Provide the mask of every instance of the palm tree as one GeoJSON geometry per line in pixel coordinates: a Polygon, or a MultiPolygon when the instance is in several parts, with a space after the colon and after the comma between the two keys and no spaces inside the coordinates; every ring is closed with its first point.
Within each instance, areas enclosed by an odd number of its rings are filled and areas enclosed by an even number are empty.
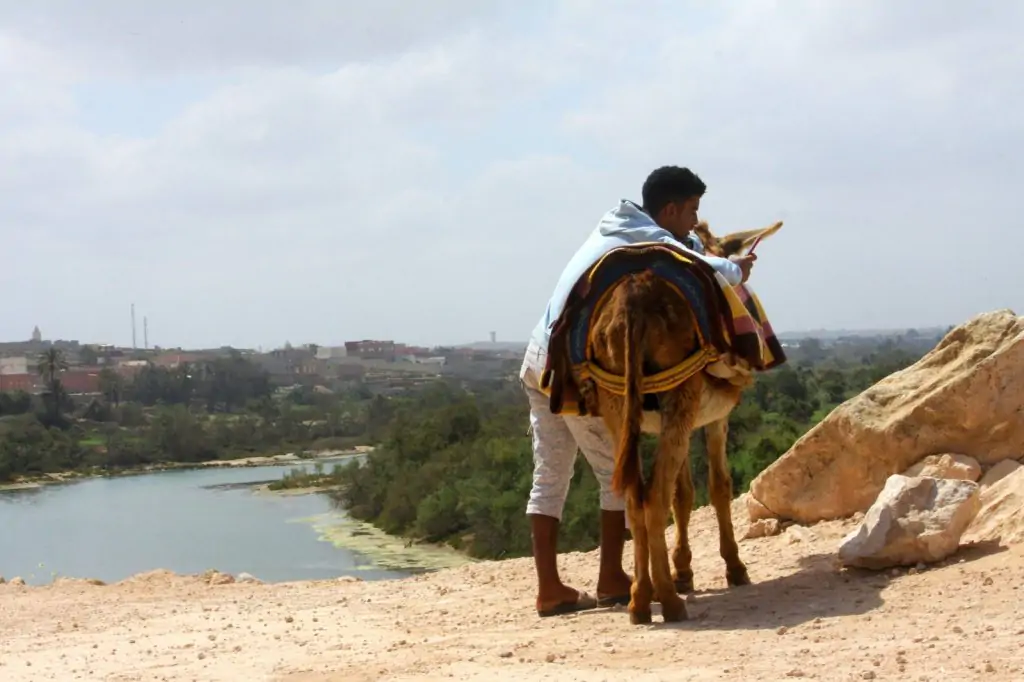
{"type": "Polygon", "coordinates": [[[47,387],[51,386],[55,381],[59,381],[57,375],[61,372],[67,370],[69,366],[63,351],[55,347],[51,347],[39,355],[37,363],[37,372],[44,380],[47,387]]]}
{"type": "Polygon", "coordinates": [[[68,368],[68,363],[62,351],[54,346],[40,354],[37,364],[37,371],[44,381],[43,399],[47,410],[48,426],[56,426],[62,421],[60,412],[62,405],[66,398],[66,393],[58,375],[68,368]]]}

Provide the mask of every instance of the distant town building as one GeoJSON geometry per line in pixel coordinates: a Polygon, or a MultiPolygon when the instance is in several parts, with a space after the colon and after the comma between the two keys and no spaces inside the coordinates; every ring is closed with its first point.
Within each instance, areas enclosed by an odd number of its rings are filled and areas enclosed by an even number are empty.
{"type": "Polygon", "coordinates": [[[252,360],[268,373],[272,384],[279,386],[289,386],[298,383],[313,385],[322,373],[323,361],[317,359],[314,352],[309,347],[302,347],[296,348],[287,343],[283,348],[273,350],[268,353],[253,355],[252,360]]]}
{"type": "Polygon", "coordinates": [[[59,378],[66,391],[70,394],[98,394],[100,391],[99,375],[102,368],[98,367],[79,367],[60,373],[59,378]]]}
{"type": "Polygon", "coordinates": [[[200,352],[188,352],[177,350],[170,351],[165,351],[152,358],[151,363],[156,366],[169,369],[185,365],[194,364],[208,361],[214,359],[210,353],[200,352]]]}
{"type": "Polygon", "coordinates": [[[317,347],[315,357],[319,360],[329,360],[331,359],[347,357],[347,348],[343,345],[341,346],[321,346],[317,347]]]}
{"type": "Polygon", "coordinates": [[[394,341],[372,340],[363,340],[359,341],[351,341],[345,342],[345,349],[348,357],[354,357],[367,360],[372,359],[379,360],[394,361],[397,355],[396,345],[394,341]]]}
{"type": "Polygon", "coordinates": [[[38,378],[36,374],[23,373],[21,374],[0,374],[0,393],[21,391],[34,392],[38,378]]]}
{"type": "Polygon", "coordinates": [[[25,356],[8,357],[0,358],[0,375],[8,375],[29,374],[31,364],[29,358],[25,356]]]}
{"type": "Polygon", "coordinates": [[[434,355],[432,349],[419,346],[412,346],[405,344],[396,344],[396,354],[400,356],[412,356],[420,358],[428,357],[434,355]]]}
{"type": "Polygon", "coordinates": [[[115,364],[114,371],[120,376],[127,379],[133,378],[144,368],[151,363],[147,360],[121,359],[115,364]]]}
{"type": "MultiPolygon", "coordinates": [[[[102,368],[95,367],[75,367],[59,373],[58,377],[61,383],[69,394],[98,394],[100,385],[99,376],[102,368]]],[[[29,371],[14,373],[0,373],[0,392],[7,392],[24,391],[32,393],[37,393],[43,390],[44,386],[43,380],[32,366],[29,371]]],[[[7,367],[13,366],[7,363],[7,367]]]]}
{"type": "Polygon", "coordinates": [[[405,356],[402,356],[402,359],[415,364],[426,365],[431,365],[442,366],[446,364],[446,358],[442,356],[425,357],[412,355],[405,356]]]}
{"type": "Polygon", "coordinates": [[[40,343],[42,340],[42,335],[40,329],[37,324],[34,328],[32,333],[31,340],[35,343],[40,343]]]}

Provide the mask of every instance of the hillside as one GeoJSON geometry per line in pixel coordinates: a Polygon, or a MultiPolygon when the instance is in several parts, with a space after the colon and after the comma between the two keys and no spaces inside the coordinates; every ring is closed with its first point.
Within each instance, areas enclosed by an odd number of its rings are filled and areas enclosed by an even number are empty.
{"type": "MultiPolygon", "coordinates": [[[[950,332],[930,352],[833,409],[759,474],[731,508],[737,537],[744,538],[753,518],[762,537],[741,540],[740,550],[754,585],[726,590],[714,513],[704,506],[693,514],[690,534],[697,593],[688,599],[689,622],[672,625],[631,626],[623,607],[543,620],[535,615],[532,559],[481,562],[398,581],[365,583],[350,579],[265,585],[221,575],[178,576],[158,571],[108,586],[63,579],[49,586],[0,585],[0,678],[6,682],[46,680],[106,680],[330,682],[385,680],[792,680],[1024,680],[1024,465],[1024,319],[1007,310],[978,315],[950,332]],[[840,566],[845,565],[907,566],[873,571],[840,566]]],[[[371,465],[356,481],[402,492],[382,508],[400,518],[418,518],[407,502],[422,474],[406,473],[403,487],[387,464],[449,452],[453,462],[474,464],[455,481],[522,459],[516,447],[487,449],[470,440],[449,451],[442,446],[455,434],[480,430],[479,414],[462,403],[439,401],[446,416],[429,429],[417,422],[397,420],[380,473],[371,465]]],[[[508,481],[500,479],[451,491],[460,505],[504,494],[508,513],[521,520],[522,498],[508,481]]],[[[562,575],[576,586],[593,592],[599,556],[594,552],[563,555],[562,575]]],[[[479,542],[500,536],[500,526],[474,526],[479,542]]],[[[513,412],[494,409],[492,424],[519,424],[513,412]]],[[[477,522],[492,507],[470,507],[465,520],[477,522]]]]}
{"type": "MultiPolygon", "coordinates": [[[[950,561],[921,572],[872,573],[837,569],[832,561],[837,540],[855,524],[836,520],[740,543],[755,585],[726,592],[713,513],[704,507],[693,515],[694,567],[699,592],[688,602],[691,620],[678,626],[631,627],[622,608],[598,610],[572,617],[539,620],[532,609],[532,566],[529,559],[482,563],[394,582],[335,581],[268,585],[242,584],[210,585],[200,577],[179,577],[157,571],[106,587],[71,580],[40,588],[0,585],[0,639],[5,643],[0,675],[6,682],[49,680],[167,680],[315,682],[390,680],[605,680],[764,680],[1018,680],[1024,677],[1024,606],[1018,589],[1024,581],[1021,547],[967,546],[950,561]]],[[[581,586],[592,590],[598,556],[591,552],[563,557],[564,574],[581,586]]],[[[742,498],[733,507],[740,535],[748,522],[742,498]]]]}

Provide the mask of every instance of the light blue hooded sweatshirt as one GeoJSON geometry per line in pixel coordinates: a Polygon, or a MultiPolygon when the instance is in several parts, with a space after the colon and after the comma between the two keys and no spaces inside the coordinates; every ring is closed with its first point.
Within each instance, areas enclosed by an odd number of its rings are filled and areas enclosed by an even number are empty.
{"type": "Polygon", "coordinates": [[[588,238],[569,261],[558,281],[544,313],[531,335],[531,342],[537,344],[541,351],[547,352],[551,329],[561,313],[570,292],[580,277],[607,252],[620,246],[642,242],[660,242],[670,244],[702,259],[718,272],[733,286],[742,282],[742,272],[738,265],[727,259],[705,254],[703,245],[697,235],[692,233],[688,236],[693,242],[693,248],[679,241],[668,231],[660,226],[636,204],[627,200],[622,200],[617,207],[606,213],[588,238]]]}

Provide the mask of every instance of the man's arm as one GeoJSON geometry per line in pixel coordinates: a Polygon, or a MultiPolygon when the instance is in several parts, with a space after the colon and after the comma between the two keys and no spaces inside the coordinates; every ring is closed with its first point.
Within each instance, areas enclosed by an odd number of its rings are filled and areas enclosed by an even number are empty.
{"type": "Polygon", "coordinates": [[[743,282],[744,276],[740,266],[728,259],[704,254],[696,251],[688,247],[670,235],[662,235],[657,240],[677,247],[702,259],[723,276],[731,286],[737,286],[743,282]]]}

